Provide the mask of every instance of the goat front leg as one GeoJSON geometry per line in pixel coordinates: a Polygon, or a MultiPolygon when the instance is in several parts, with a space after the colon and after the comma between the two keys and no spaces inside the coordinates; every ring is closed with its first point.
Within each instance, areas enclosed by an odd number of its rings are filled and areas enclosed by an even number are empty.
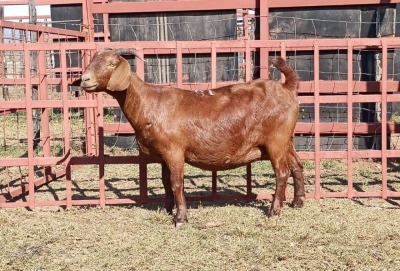
{"type": "Polygon", "coordinates": [[[171,171],[171,180],[172,190],[174,194],[175,199],[175,203],[177,210],[177,212],[174,218],[174,223],[176,227],[180,226],[188,221],[187,216],[187,206],[185,197],[184,192],[183,169],[183,166],[182,169],[183,170],[171,171]]]}
{"type": "Polygon", "coordinates": [[[174,194],[171,185],[171,173],[166,163],[162,161],[161,167],[162,165],[162,181],[165,192],[165,202],[164,206],[167,213],[171,215],[172,215],[173,211],[174,203],[174,194]]]}
{"type": "Polygon", "coordinates": [[[174,218],[174,223],[176,227],[180,226],[188,221],[187,216],[187,206],[185,197],[184,192],[184,182],[183,178],[184,172],[184,158],[180,159],[176,159],[176,154],[172,157],[175,157],[175,159],[170,158],[165,160],[168,167],[170,171],[170,184],[172,192],[174,197],[177,210],[176,214],[174,218]]]}

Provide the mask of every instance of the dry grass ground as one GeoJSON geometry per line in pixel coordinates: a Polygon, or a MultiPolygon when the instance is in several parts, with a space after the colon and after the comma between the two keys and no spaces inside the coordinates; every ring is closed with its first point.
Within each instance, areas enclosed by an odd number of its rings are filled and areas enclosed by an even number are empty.
{"type": "MultiPolygon", "coordinates": [[[[190,202],[189,224],[177,229],[173,227],[171,217],[165,214],[161,204],[137,206],[87,207],[65,210],[59,207],[39,208],[32,211],[24,209],[0,209],[0,270],[141,270],[288,270],[400,270],[400,264],[400,204],[397,200],[369,199],[323,199],[318,201],[309,199],[303,209],[293,209],[286,205],[279,219],[267,219],[270,201],[212,203],[190,202]]],[[[134,196],[139,194],[139,180],[138,165],[106,165],[106,197],[113,198],[134,196]]],[[[381,184],[381,161],[356,160],[352,165],[355,191],[379,191],[381,184]]],[[[73,189],[73,199],[99,198],[98,186],[99,166],[85,165],[72,171],[73,189]]],[[[347,191],[347,164],[340,160],[326,160],[321,163],[321,190],[326,191],[347,191]]],[[[186,193],[191,196],[209,194],[211,187],[211,173],[187,166],[186,171],[186,193]]],[[[244,167],[218,174],[218,194],[246,193],[244,167]]],[[[261,161],[252,165],[253,193],[273,193],[275,185],[270,163],[261,161]]],[[[65,200],[65,179],[59,179],[37,189],[36,200],[65,200]]],[[[159,197],[164,195],[160,179],[161,173],[159,165],[148,165],[149,197],[159,197]]],[[[398,191],[400,187],[399,161],[395,160],[389,162],[388,180],[389,188],[398,191]]],[[[314,192],[315,173],[313,161],[304,161],[307,192],[314,192]]],[[[12,168],[17,176],[22,174],[18,168],[12,168]]],[[[291,184],[287,190],[293,191],[291,184]]]]}
{"type": "MultiPolygon", "coordinates": [[[[189,206],[189,224],[177,229],[173,227],[171,217],[164,213],[162,204],[135,206],[77,207],[67,210],[57,207],[37,208],[32,211],[24,209],[0,209],[0,270],[214,270],[400,270],[400,204],[397,200],[369,199],[329,199],[313,200],[309,199],[303,209],[293,209],[286,205],[280,218],[267,219],[270,201],[208,203],[192,201],[189,206]]],[[[106,196],[110,198],[133,196],[139,194],[138,165],[107,165],[105,174],[106,182],[106,196]]],[[[358,191],[379,191],[381,183],[380,161],[357,160],[353,164],[354,189],[358,191]]],[[[72,171],[73,199],[98,198],[98,166],[88,165],[72,171]]],[[[345,191],[347,187],[347,165],[341,160],[322,161],[321,190],[326,191],[345,191]]],[[[253,192],[258,193],[274,193],[274,178],[269,162],[259,161],[252,166],[253,192]]],[[[218,183],[218,194],[246,193],[244,167],[219,174],[218,183]]],[[[186,170],[186,191],[188,195],[203,195],[211,192],[211,174],[188,166],[186,170]]],[[[36,200],[65,200],[65,180],[61,179],[36,189],[36,200]]],[[[158,197],[164,194],[160,180],[161,174],[159,165],[149,165],[149,196],[158,197]]],[[[399,167],[398,160],[390,161],[389,180],[389,189],[398,190],[400,186],[399,167]]],[[[314,161],[304,161],[307,192],[314,192],[314,161]]],[[[289,185],[288,190],[293,192],[293,187],[289,185]]]]}
{"type": "Polygon", "coordinates": [[[379,199],[352,200],[346,199],[325,199],[321,200],[308,200],[304,209],[293,209],[285,206],[283,213],[278,219],[268,219],[266,215],[270,202],[259,201],[255,202],[217,203],[208,204],[190,203],[190,223],[178,229],[172,226],[171,217],[165,214],[159,205],[107,207],[103,209],[97,207],[75,208],[69,210],[40,208],[33,211],[22,209],[0,209],[0,242],[2,246],[0,253],[0,270],[255,270],[399,270],[400,266],[400,219],[398,202],[379,199]]]}
{"type": "MultiPolygon", "coordinates": [[[[272,220],[266,217],[270,203],[269,201],[212,203],[190,202],[189,224],[177,229],[173,227],[171,217],[165,214],[161,204],[141,206],[78,207],[67,210],[58,207],[38,208],[34,210],[18,209],[0,209],[0,270],[162,270],[335,270],[400,270],[400,205],[398,200],[368,199],[329,199],[308,200],[303,209],[284,208],[281,217],[272,220]]],[[[106,196],[112,199],[139,195],[139,180],[138,165],[106,165],[105,171],[106,187],[106,196]]],[[[382,179],[381,161],[377,160],[358,160],[352,162],[354,191],[380,191],[382,179]]],[[[72,171],[73,199],[99,198],[98,182],[99,176],[99,166],[86,165],[72,171]]],[[[321,165],[321,191],[334,192],[347,190],[347,163],[341,160],[322,160],[321,165]]],[[[212,173],[198,170],[188,166],[186,170],[186,193],[191,196],[210,194],[212,173]]],[[[275,185],[272,170],[268,162],[257,162],[252,165],[253,193],[273,193],[275,185]]],[[[218,178],[218,194],[246,193],[245,170],[241,168],[220,174],[218,178]]],[[[36,200],[65,200],[65,179],[59,179],[37,189],[36,200]]],[[[0,184],[17,186],[27,182],[27,167],[8,167],[0,171],[0,184]],[[8,181],[16,178],[21,179],[13,183],[8,181]]],[[[160,165],[148,165],[149,192],[150,197],[163,196],[160,165]]],[[[390,190],[400,191],[400,164],[398,160],[389,160],[388,185],[390,190]]],[[[315,161],[304,161],[307,191],[312,193],[315,188],[315,161]]],[[[11,142],[15,149],[10,148],[5,152],[0,153],[0,157],[18,157],[26,152],[24,137],[21,132],[22,145],[11,142]]],[[[119,154],[118,148],[110,138],[105,153],[112,155],[132,154],[132,149],[119,154]]],[[[82,143],[77,135],[76,147],[77,156],[82,143]]],[[[53,145],[54,155],[58,154],[58,138],[53,145]]],[[[16,137],[3,133],[3,141],[16,137]]],[[[78,123],[75,130],[80,131],[82,127],[78,123]]],[[[26,130],[26,126],[19,126],[20,130],[26,130]]],[[[290,184],[289,193],[294,190],[290,184]]]]}

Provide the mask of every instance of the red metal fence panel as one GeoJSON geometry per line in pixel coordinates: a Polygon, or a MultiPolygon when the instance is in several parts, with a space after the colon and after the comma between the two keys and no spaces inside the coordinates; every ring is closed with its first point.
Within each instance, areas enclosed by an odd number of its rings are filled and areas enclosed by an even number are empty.
{"type": "MultiPolygon", "coordinates": [[[[134,48],[143,57],[163,55],[170,55],[176,58],[176,80],[167,84],[195,91],[236,83],[234,81],[217,81],[217,55],[224,53],[235,53],[243,59],[242,80],[251,80],[254,67],[254,53],[260,53],[260,77],[270,76],[269,60],[274,54],[288,57],[292,65],[296,65],[295,53],[302,51],[312,55],[313,79],[300,82],[299,95],[300,104],[313,104],[313,122],[298,122],[295,135],[302,136],[308,135],[314,141],[313,148],[300,150],[298,155],[312,167],[308,179],[307,198],[343,197],[400,197],[396,164],[392,165],[394,158],[400,157],[400,148],[388,148],[388,138],[396,137],[399,130],[398,124],[387,116],[389,104],[400,103],[399,82],[389,79],[389,54],[400,47],[400,38],[393,37],[375,38],[308,39],[294,40],[268,40],[268,9],[277,6],[278,1],[231,1],[229,6],[213,1],[170,1],[158,3],[86,3],[90,17],[92,13],[119,12],[135,5],[135,12],[154,11],[165,5],[177,5],[181,10],[211,8],[203,6],[205,2],[219,8],[239,9],[260,8],[261,40],[244,39],[227,41],[158,41],[106,42],[93,42],[95,34],[90,32],[81,32],[0,21],[0,27],[19,37],[21,33],[37,33],[41,40],[35,44],[15,37],[12,42],[0,44],[0,55],[13,59],[13,74],[4,73],[0,80],[1,87],[17,95],[10,98],[6,97],[0,98],[0,125],[2,129],[0,140],[4,141],[0,151],[0,207],[68,206],[94,204],[99,205],[156,202],[162,201],[160,195],[149,195],[151,179],[148,167],[159,164],[159,160],[147,157],[134,150],[114,153],[113,146],[106,142],[110,136],[135,133],[128,124],[114,121],[106,111],[117,106],[116,101],[104,95],[85,94],[69,86],[73,79],[78,77],[93,53],[103,47],[118,48],[134,48]],[[354,56],[361,50],[375,50],[382,69],[379,73],[380,79],[376,81],[354,81],[354,56]],[[211,81],[204,83],[190,83],[184,80],[183,56],[190,54],[205,54],[210,57],[211,81]],[[347,76],[345,80],[321,80],[320,55],[329,50],[346,51],[347,76]],[[355,162],[361,159],[375,159],[379,163],[374,173],[378,176],[375,184],[367,189],[355,189],[355,162]],[[127,192],[132,186],[120,188],[113,187],[112,179],[116,177],[108,173],[111,166],[134,168],[138,174],[136,192],[127,192]],[[372,122],[354,121],[353,108],[359,103],[372,103],[380,105],[380,119],[372,122]],[[326,162],[344,161],[345,174],[336,178],[342,178],[344,183],[339,190],[331,188],[332,184],[326,184],[326,162]],[[346,116],[345,121],[329,122],[321,121],[321,111],[324,105],[342,104],[345,108],[346,116]],[[346,137],[346,146],[339,150],[321,149],[323,135],[340,135],[346,137]],[[378,148],[354,149],[355,135],[365,136],[374,135],[379,144],[378,148]],[[76,191],[83,190],[76,179],[91,179],[96,185],[87,189],[91,194],[78,197],[76,191]],[[62,181],[50,189],[51,197],[41,198],[39,187],[61,177],[62,181]],[[34,136],[36,121],[40,127],[40,139],[34,136]],[[74,54],[79,60],[77,66],[70,61],[74,54]],[[111,189],[119,190],[116,197],[110,196],[111,189]],[[36,87],[38,92],[38,99],[32,97],[36,87]],[[32,55],[37,55],[37,63],[32,63],[32,55]],[[83,168],[83,177],[76,175],[83,168]],[[28,199],[24,197],[29,190],[28,199]]],[[[227,195],[219,193],[220,177],[222,173],[213,172],[208,176],[211,180],[210,193],[192,194],[188,200],[271,199],[273,191],[261,192],[254,185],[252,172],[256,169],[249,164],[245,169],[245,187],[242,192],[227,195]]],[[[136,61],[136,74],[144,79],[146,62],[136,61]]],[[[382,1],[349,1],[354,4],[378,4],[382,1]]],[[[304,1],[298,5],[307,6],[317,1],[304,1]]],[[[295,3],[283,0],[282,7],[295,3]]]]}

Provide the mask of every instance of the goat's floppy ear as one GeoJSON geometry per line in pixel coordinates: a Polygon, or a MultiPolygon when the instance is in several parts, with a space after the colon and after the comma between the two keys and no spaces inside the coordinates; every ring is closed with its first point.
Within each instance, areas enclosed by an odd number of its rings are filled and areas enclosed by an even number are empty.
{"type": "Polygon", "coordinates": [[[128,87],[130,83],[131,77],[131,68],[127,60],[126,60],[122,58],[122,59],[112,74],[107,86],[107,89],[111,91],[119,91],[126,90],[128,87]]]}

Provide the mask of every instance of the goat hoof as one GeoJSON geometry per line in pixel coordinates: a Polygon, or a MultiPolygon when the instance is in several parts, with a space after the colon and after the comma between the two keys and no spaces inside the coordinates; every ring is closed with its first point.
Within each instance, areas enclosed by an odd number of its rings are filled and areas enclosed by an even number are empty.
{"type": "Polygon", "coordinates": [[[299,198],[295,198],[292,203],[291,206],[294,208],[302,208],[304,206],[305,198],[306,197],[297,197],[299,198]]]}
{"type": "Polygon", "coordinates": [[[175,228],[179,228],[188,223],[188,221],[186,220],[182,220],[174,219],[174,222],[175,228]]]}
{"type": "Polygon", "coordinates": [[[268,217],[271,218],[277,216],[279,216],[281,212],[281,209],[279,209],[271,208],[269,212],[268,217]]]}
{"type": "Polygon", "coordinates": [[[175,228],[178,229],[182,227],[182,226],[186,224],[182,222],[175,222],[175,228]]]}

